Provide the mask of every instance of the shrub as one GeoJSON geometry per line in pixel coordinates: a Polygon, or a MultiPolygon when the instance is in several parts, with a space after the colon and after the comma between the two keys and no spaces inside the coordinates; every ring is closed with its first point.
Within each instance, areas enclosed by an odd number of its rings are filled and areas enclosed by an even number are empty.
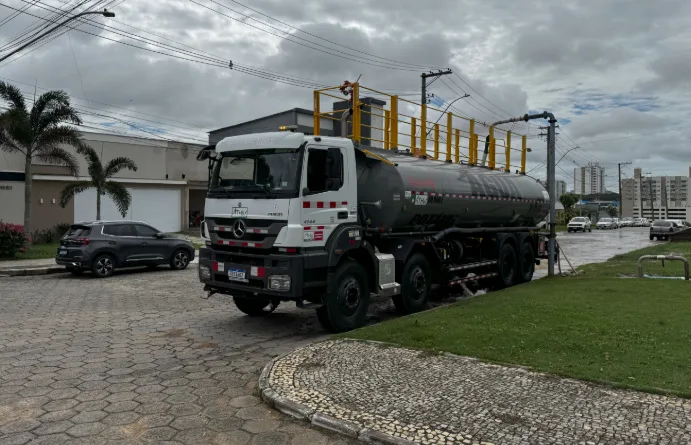
{"type": "Polygon", "coordinates": [[[17,253],[25,251],[28,243],[29,239],[22,225],[5,223],[0,222],[0,257],[14,257],[17,253]]]}

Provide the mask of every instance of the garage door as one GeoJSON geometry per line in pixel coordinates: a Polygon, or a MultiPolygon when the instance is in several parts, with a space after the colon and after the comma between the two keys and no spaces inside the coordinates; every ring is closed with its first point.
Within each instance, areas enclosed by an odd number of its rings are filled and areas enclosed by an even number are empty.
{"type": "MultiPolygon", "coordinates": [[[[101,198],[101,219],[106,220],[128,220],[143,221],[164,232],[179,232],[181,228],[181,190],[176,190],[149,188],[128,188],[132,196],[132,203],[124,219],[118,211],[113,201],[106,195],[101,198]]],[[[85,221],[96,220],[96,189],[89,189],[75,196],[74,203],[74,221],[85,221]]]]}

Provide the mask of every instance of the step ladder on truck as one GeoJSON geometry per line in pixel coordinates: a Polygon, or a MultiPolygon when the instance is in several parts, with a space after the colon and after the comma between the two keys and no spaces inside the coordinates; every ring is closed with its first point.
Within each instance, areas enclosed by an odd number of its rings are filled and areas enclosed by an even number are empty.
{"type": "Polygon", "coordinates": [[[299,308],[316,309],[320,323],[331,332],[344,332],[364,325],[371,297],[391,297],[399,313],[408,314],[426,309],[433,290],[451,290],[467,283],[499,289],[530,281],[539,258],[547,258],[546,244],[536,225],[547,215],[549,195],[541,183],[525,174],[526,137],[520,149],[511,148],[511,132],[497,140],[499,129],[488,127],[488,164],[478,161],[479,137],[475,129],[483,124],[423,105],[415,117],[397,111],[404,102],[407,110],[417,104],[389,95],[387,108],[361,102],[359,96],[364,91],[383,94],[354,83],[315,91],[314,134],[308,135],[286,126],[283,131],[228,137],[200,152],[197,159],[209,162],[209,184],[201,232],[205,245],[199,253],[199,276],[207,295],[217,294],[231,296],[239,311],[255,317],[271,312],[282,302],[295,302],[299,308]],[[335,97],[340,92],[351,96],[346,108],[321,113],[320,100],[335,97]],[[321,125],[329,120],[340,129],[341,138],[321,135],[321,125]],[[511,151],[520,151],[520,168],[511,172],[511,151]],[[504,148],[505,162],[498,166],[496,148],[504,148]],[[442,113],[436,123],[427,122],[427,113],[442,113]],[[443,138],[447,150],[441,157],[440,142],[443,138]],[[446,115],[446,125],[437,123],[446,115]],[[452,126],[459,120],[463,129],[452,126]]]}

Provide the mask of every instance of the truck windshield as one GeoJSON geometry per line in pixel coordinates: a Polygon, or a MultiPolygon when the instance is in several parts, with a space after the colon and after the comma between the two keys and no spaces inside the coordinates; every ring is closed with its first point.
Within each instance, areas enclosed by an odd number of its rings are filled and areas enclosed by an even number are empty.
{"type": "Polygon", "coordinates": [[[252,197],[269,197],[273,195],[297,194],[300,180],[300,161],[301,153],[300,149],[282,149],[268,150],[262,150],[222,153],[220,157],[215,164],[208,193],[217,197],[230,197],[237,194],[244,194],[258,195],[252,197]]]}

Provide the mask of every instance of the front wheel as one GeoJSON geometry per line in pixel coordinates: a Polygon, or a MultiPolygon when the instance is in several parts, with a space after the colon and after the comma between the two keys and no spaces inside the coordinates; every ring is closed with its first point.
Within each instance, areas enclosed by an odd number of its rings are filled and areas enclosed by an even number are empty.
{"type": "Polygon", "coordinates": [[[423,254],[417,253],[409,257],[401,275],[397,278],[401,284],[401,294],[393,297],[393,302],[398,313],[405,315],[419,312],[426,309],[431,290],[431,275],[429,263],[423,254]]]}
{"type": "Polygon", "coordinates": [[[233,301],[238,309],[245,314],[251,316],[259,316],[268,314],[274,311],[279,304],[263,298],[251,298],[233,297],[233,301]]]}
{"type": "Polygon", "coordinates": [[[184,270],[189,264],[190,260],[190,256],[189,252],[183,249],[179,249],[173,253],[173,256],[171,257],[170,266],[173,270],[184,270]]]}
{"type": "Polygon", "coordinates": [[[370,297],[367,276],[363,267],[353,260],[347,259],[338,266],[333,277],[333,284],[325,296],[323,306],[317,309],[317,316],[319,321],[326,330],[336,333],[349,331],[365,324],[370,297]]]}

